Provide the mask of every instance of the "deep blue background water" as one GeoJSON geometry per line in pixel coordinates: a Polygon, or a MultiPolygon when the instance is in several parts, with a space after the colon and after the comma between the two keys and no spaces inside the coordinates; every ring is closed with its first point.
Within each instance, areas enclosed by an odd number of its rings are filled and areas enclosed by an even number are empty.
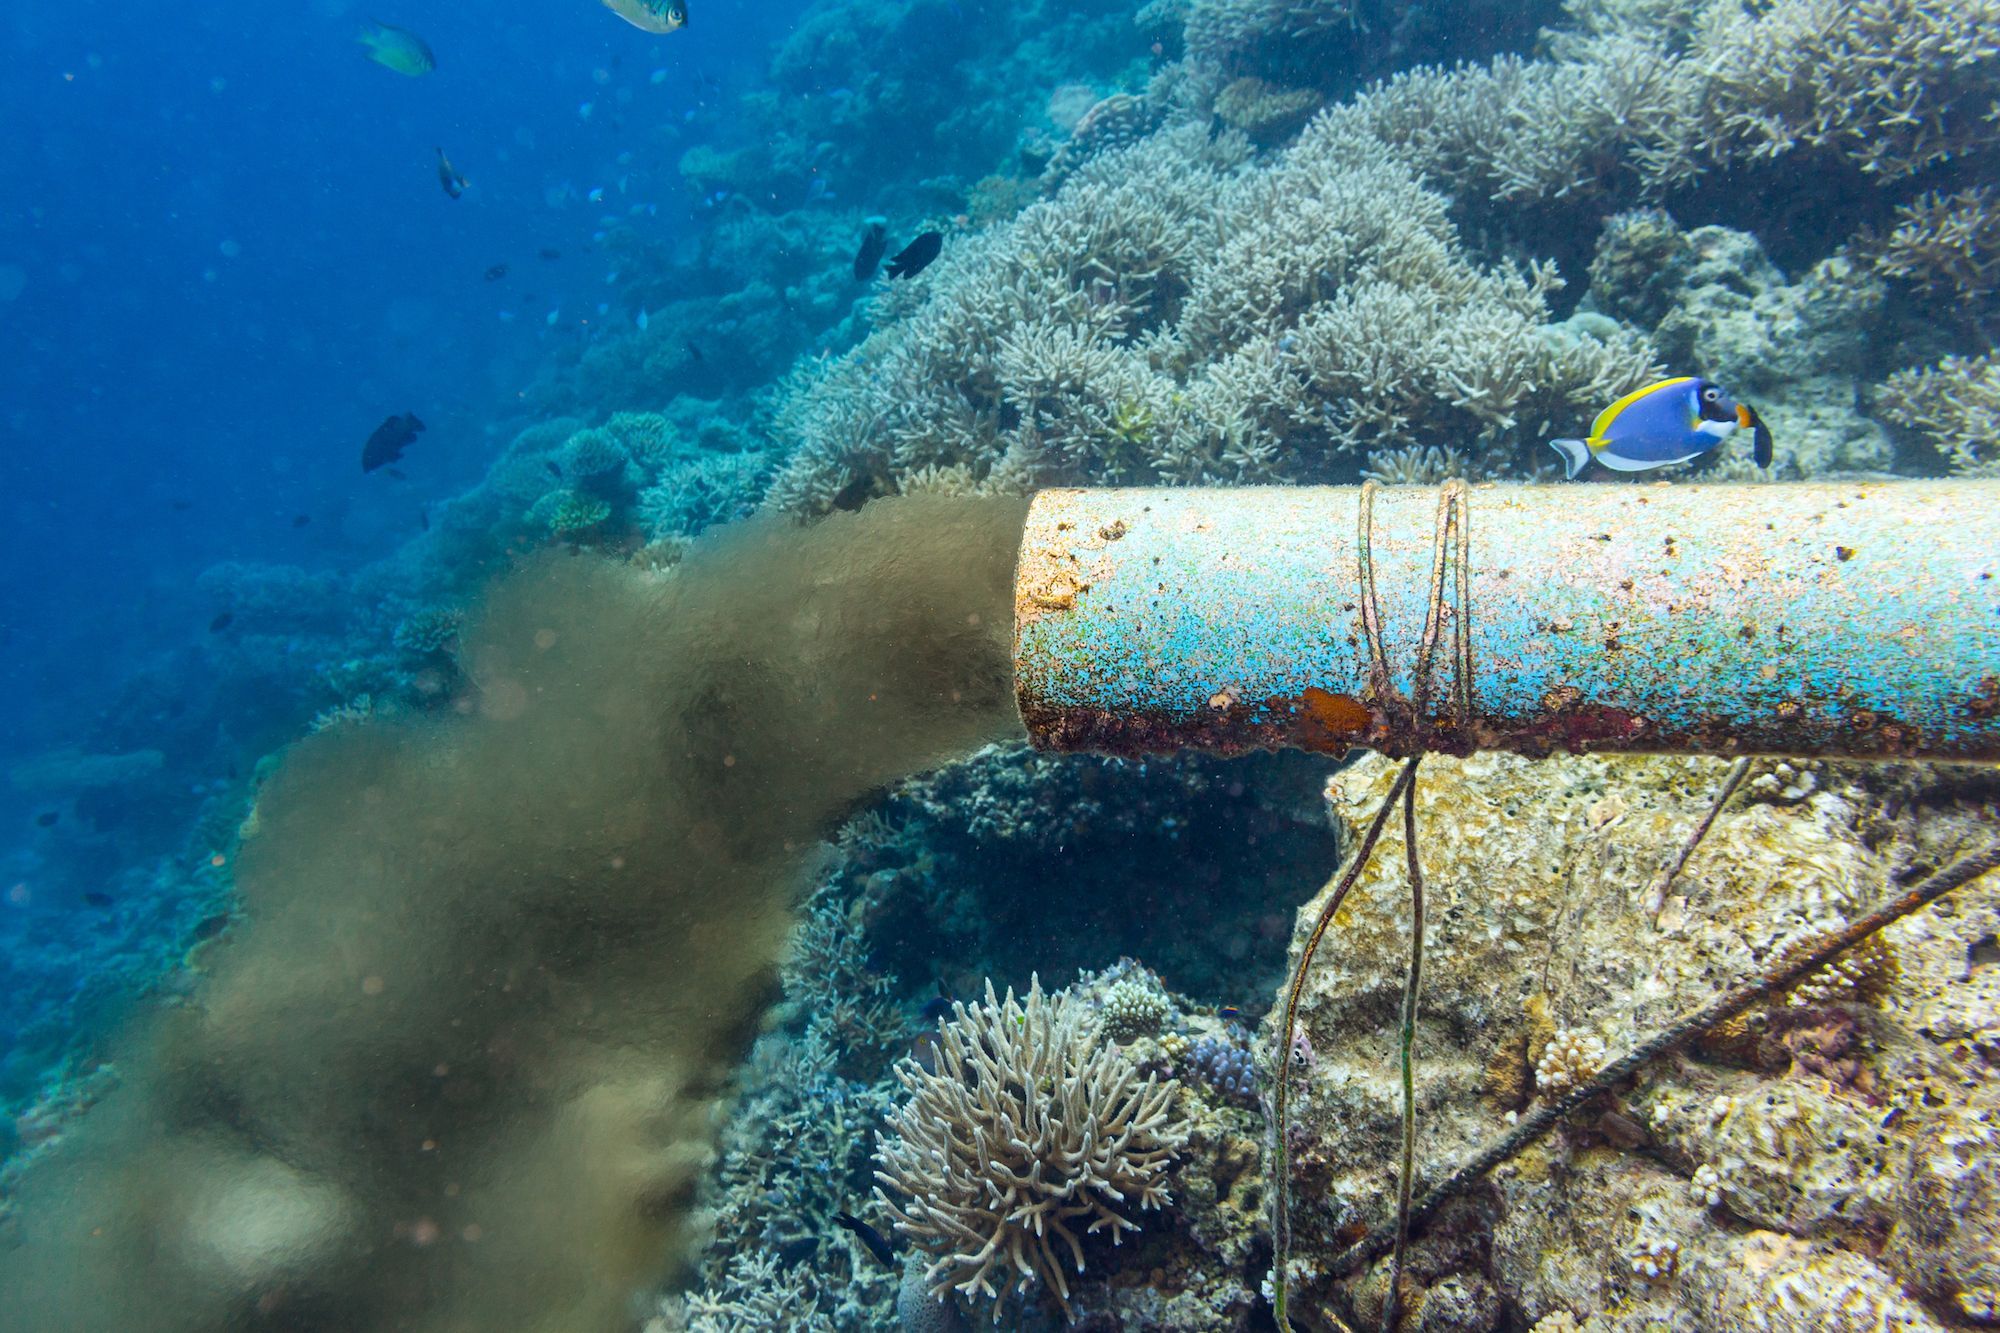
{"type": "Polygon", "coordinates": [[[753,77],[802,4],[694,6],[690,28],[662,38],[629,27],[592,0],[464,5],[406,0],[385,7],[210,5],[150,11],[91,1],[7,8],[0,33],[0,261],[26,280],[0,310],[0,760],[66,743],[106,689],[163,647],[200,636],[211,613],[190,586],[197,571],[224,557],[352,567],[407,537],[424,502],[462,489],[501,443],[491,432],[554,340],[584,338],[608,289],[589,239],[607,214],[652,204],[636,221],[668,237],[693,227],[694,206],[673,167],[688,142],[660,134],[700,101],[753,77]],[[359,443],[387,413],[414,409],[430,426],[401,481],[358,471],[359,443]],[[411,79],[370,63],[355,37],[366,16],[413,29],[437,52],[435,73],[411,79]],[[442,145],[473,188],[455,202],[437,184],[433,145],[442,145]],[[508,277],[487,283],[484,271],[504,262],[508,277]]]}
{"type": "MultiPolygon", "coordinates": [[[[693,235],[707,216],[676,167],[736,90],[755,82],[805,0],[738,9],[694,3],[690,28],[662,38],[628,26],[592,0],[469,6],[407,0],[385,7],[214,5],[150,11],[88,1],[0,10],[0,367],[0,1160],[11,1114],[157,979],[230,901],[227,871],[210,868],[209,849],[239,817],[254,758],[294,735],[304,719],[209,673],[231,655],[208,628],[219,607],[196,578],[219,560],[289,564],[345,576],[391,553],[418,531],[424,508],[474,483],[525,416],[520,394],[555,355],[599,334],[615,291],[594,235],[615,222],[668,242],[693,235]],[[14,789],[7,776],[21,759],[64,748],[167,750],[165,769],[107,792],[14,789]],[[414,79],[370,63],[356,37],[367,17],[418,31],[437,54],[436,72],[414,79]],[[359,469],[360,445],[385,415],[408,410],[430,426],[396,477],[359,469]],[[472,187],[455,202],[440,189],[433,146],[443,146],[472,187]],[[190,826],[203,808],[225,823],[190,826]]],[[[299,640],[297,676],[309,680],[324,648],[299,640]]]]}

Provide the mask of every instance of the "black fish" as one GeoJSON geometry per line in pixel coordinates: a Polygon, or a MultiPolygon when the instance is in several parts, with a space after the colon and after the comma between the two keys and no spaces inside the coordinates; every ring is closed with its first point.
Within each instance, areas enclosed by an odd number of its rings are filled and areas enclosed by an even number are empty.
{"type": "Polygon", "coordinates": [[[419,510],[419,520],[421,529],[425,531],[429,531],[431,524],[427,510],[419,510]]]}
{"type": "Polygon", "coordinates": [[[388,467],[386,471],[385,475],[395,480],[400,482],[409,480],[406,472],[394,467],[388,467]]]}
{"type": "Polygon", "coordinates": [[[85,902],[93,907],[102,908],[109,908],[114,900],[107,894],[97,891],[89,891],[82,895],[85,902]]]}
{"type": "Polygon", "coordinates": [[[561,251],[553,247],[543,247],[538,252],[539,258],[545,261],[554,261],[561,259],[561,251]]]}
{"type": "Polygon", "coordinates": [[[192,933],[195,940],[204,941],[217,937],[230,923],[232,917],[226,912],[211,915],[197,924],[192,933]]]}
{"type": "Polygon", "coordinates": [[[559,480],[564,478],[564,473],[560,465],[553,460],[545,460],[545,466],[550,473],[559,480]]]}
{"type": "Polygon", "coordinates": [[[461,197],[469,182],[458,173],[440,147],[434,149],[437,157],[437,170],[441,187],[450,198],[455,200],[461,197]]]}
{"type": "Polygon", "coordinates": [[[52,827],[61,819],[58,811],[51,810],[42,812],[36,816],[35,822],[39,827],[46,828],[52,827]]]}
{"type": "Polygon", "coordinates": [[[701,364],[704,360],[704,356],[698,346],[688,339],[683,339],[684,349],[693,362],[701,364]]]}
{"type": "Polygon", "coordinates": [[[854,1234],[880,1263],[893,1270],[899,1267],[895,1260],[893,1245],[870,1225],[844,1211],[836,1213],[833,1220],[838,1225],[854,1234]]]}
{"type": "Polygon", "coordinates": [[[497,263],[486,269],[483,276],[485,281],[492,282],[500,280],[506,277],[509,271],[509,266],[505,263],[497,263]]]}
{"type": "Polygon", "coordinates": [[[856,281],[866,281],[874,275],[886,250],[888,239],[885,220],[878,218],[869,219],[868,226],[853,262],[853,273],[856,281]]]}
{"type": "Polygon", "coordinates": [[[926,232],[905,246],[888,264],[888,276],[895,278],[912,278],[930,267],[930,261],[938,257],[938,250],[944,249],[944,232],[926,232]]]}
{"type": "Polygon", "coordinates": [[[215,616],[209,624],[208,629],[210,633],[219,633],[227,629],[233,622],[234,617],[232,612],[225,611],[215,616]]]}
{"type": "Polygon", "coordinates": [[[890,278],[910,278],[920,273],[936,259],[941,250],[942,234],[936,231],[929,231],[922,234],[891,259],[886,271],[890,278]]]}
{"type": "Polygon", "coordinates": [[[374,431],[365,443],[362,458],[362,469],[365,473],[397,461],[405,450],[426,427],[412,412],[387,417],[374,431]]]}
{"type": "Polygon", "coordinates": [[[954,997],[941,981],[936,984],[936,993],[921,1008],[919,1018],[925,1028],[931,1028],[951,1015],[953,1007],[954,997]]]}
{"type": "Polygon", "coordinates": [[[172,509],[176,512],[185,512],[193,507],[193,501],[185,499],[177,499],[171,502],[172,509]]]}
{"type": "Polygon", "coordinates": [[[291,526],[295,529],[302,528],[309,525],[312,520],[310,515],[301,513],[297,515],[293,518],[291,526]]]}

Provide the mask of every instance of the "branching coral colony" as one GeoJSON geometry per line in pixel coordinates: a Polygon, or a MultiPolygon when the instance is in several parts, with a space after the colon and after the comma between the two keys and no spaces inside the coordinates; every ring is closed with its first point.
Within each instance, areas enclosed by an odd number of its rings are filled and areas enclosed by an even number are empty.
{"type": "Polygon", "coordinates": [[[1035,981],[1024,999],[997,999],[989,980],[984,1003],[955,1004],[952,1019],[939,1028],[935,1073],[906,1061],[895,1072],[911,1098],[890,1117],[891,1134],[879,1145],[878,1198],[904,1234],[930,1257],[924,1277],[939,1298],[954,1291],[993,1299],[996,1316],[1010,1294],[1042,1285],[1069,1311],[1067,1270],[1084,1271],[1083,1238],[1104,1230],[1116,1244],[1124,1232],[1140,1229],[1128,1214],[1169,1204],[1166,1175],[1188,1133],[1176,1110],[1177,1083],[1142,1074],[1112,1041],[1099,1041],[1087,1007],[1066,993],[1047,996],[1035,981]]]}
{"type": "Polygon", "coordinates": [[[1186,125],[1090,162],[1050,200],[958,248],[936,267],[929,298],[814,379],[794,386],[777,419],[794,452],[772,488],[776,504],[813,512],[899,489],[903,478],[925,468],[966,467],[976,486],[1007,491],[1055,481],[1224,483],[1347,478],[1371,451],[1407,445],[1411,434],[1480,442],[1484,466],[1499,466],[1539,440],[1545,420],[1575,418],[1655,372],[1651,352],[1639,334],[1575,335],[1548,322],[1547,294],[1560,284],[1550,269],[1475,264],[1447,216],[1447,202],[1384,144],[1341,120],[1322,118],[1269,167],[1250,167],[1247,139],[1186,125]]]}
{"type": "MultiPolygon", "coordinates": [[[[775,422],[789,457],[770,494],[778,506],[814,513],[950,473],[959,487],[1007,491],[1066,481],[1208,483],[1345,480],[1407,468],[1392,452],[1430,444],[1465,449],[1471,477],[1530,473],[1550,422],[1582,419],[1660,369],[1643,330],[1600,318],[1551,323],[1548,298],[1562,284],[1550,265],[1474,259],[1447,209],[1602,209],[1779,159],[1823,165],[1864,189],[1895,190],[1941,163],[2000,150],[2000,0],[1939,5],[1913,0],[1784,0],[1752,8],[1733,0],[1571,0],[1569,25],[1549,35],[1546,57],[1407,71],[1320,115],[1284,152],[1264,160],[1235,128],[1245,85],[1217,53],[1262,49],[1299,21],[1287,4],[1197,5],[1188,20],[1189,62],[1154,81],[1166,127],[1069,172],[1054,196],[988,232],[955,241],[919,290],[877,304],[877,330],[849,355],[788,387],[775,422]]],[[[1909,202],[1879,260],[1885,277],[1950,284],[1987,299],[1993,247],[1990,200],[1975,191],[1909,202]]],[[[1259,98],[1304,107],[1312,90],[1259,85],[1259,98]]]]}

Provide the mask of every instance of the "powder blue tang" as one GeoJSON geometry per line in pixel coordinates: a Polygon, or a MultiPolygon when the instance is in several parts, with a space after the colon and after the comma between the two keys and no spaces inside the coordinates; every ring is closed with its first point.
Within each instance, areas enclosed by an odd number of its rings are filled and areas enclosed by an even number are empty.
{"type": "Polygon", "coordinates": [[[1654,383],[1623,396],[1598,415],[1587,439],[1559,438],[1550,443],[1565,459],[1567,478],[1576,479],[1593,460],[1614,471],[1637,472],[1688,461],[1714,448],[1740,425],[1753,428],[1756,461],[1761,468],[1771,463],[1771,435],[1754,410],[1737,402],[1719,386],[1701,377],[1679,377],[1654,383]]]}

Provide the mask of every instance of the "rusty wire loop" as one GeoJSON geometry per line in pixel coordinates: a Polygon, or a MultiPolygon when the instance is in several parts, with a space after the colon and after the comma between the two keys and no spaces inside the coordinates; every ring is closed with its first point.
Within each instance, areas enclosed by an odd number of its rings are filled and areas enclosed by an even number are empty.
{"type": "MultiPolygon", "coordinates": [[[[1289,1077],[1299,1004],[1313,958],[1335,915],[1371,860],[1376,843],[1399,799],[1403,802],[1406,864],[1411,889],[1412,935],[1399,1032],[1402,1126],[1396,1229],[1384,1329],[1395,1328],[1412,1196],[1415,1150],[1414,1039],[1421,983],[1424,927],[1423,883],[1415,823],[1415,779],[1423,754],[1421,746],[1406,761],[1368,827],[1352,862],[1319,914],[1288,986],[1277,1065],[1274,1105],[1273,1306],[1278,1328],[1288,1333],[1288,1269],[1291,1238],[1288,1139],[1289,1077]]],[[[1429,707],[1433,669],[1443,626],[1447,556],[1455,563],[1454,710],[1458,727],[1471,725],[1474,694],[1470,631],[1470,492],[1463,480],[1453,478],[1440,487],[1425,622],[1413,672],[1413,698],[1406,704],[1419,738],[1432,730],[1423,717],[1429,707]]],[[[1369,657],[1369,695],[1377,707],[1393,709],[1404,705],[1389,668],[1373,561],[1375,481],[1362,486],[1357,513],[1357,558],[1362,626],[1369,657]]]]}
{"type": "MultiPolygon", "coordinates": [[[[1436,655],[1443,628],[1445,572],[1448,556],[1455,567],[1453,647],[1453,712],[1460,727],[1471,724],[1474,699],[1474,672],[1470,631],[1470,489],[1462,479],[1452,478],[1439,488],[1426,616],[1412,674],[1413,698],[1406,702],[1419,737],[1431,732],[1424,716],[1429,706],[1436,655]]],[[[1369,659],[1369,693],[1378,706],[1391,710],[1406,704],[1394,683],[1383,636],[1381,611],[1374,570],[1374,500],[1380,485],[1372,480],[1362,484],[1358,505],[1356,551],[1361,590],[1360,607],[1364,639],[1369,659]]]]}

